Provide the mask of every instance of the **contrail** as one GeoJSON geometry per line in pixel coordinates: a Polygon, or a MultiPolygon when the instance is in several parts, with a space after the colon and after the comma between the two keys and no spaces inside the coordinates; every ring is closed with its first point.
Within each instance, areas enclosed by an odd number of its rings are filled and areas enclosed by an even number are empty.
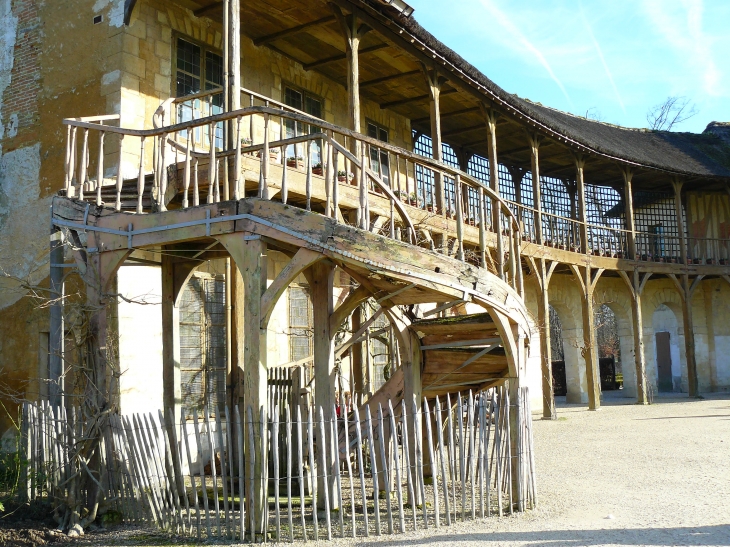
{"type": "Polygon", "coordinates": [[[509,19],[506,14],[494,5],[491,0],[480,0],[483,6],[490,12],[494,19],[522,44],[523,47],[535,56],[554,82],[563,93],[571,107],[575,108],[571,99],[562,83],[555,74],[550,65],[543,55],[522,33],[509,19]]]}
{"type": "Polygon", "coordinates": [[[625,115],[626,111],[624,103],[616,85],[611,72],[605,60],[603,53],[592,31],[592,29],[585,16],[582,3],[581,1],[579,5],[580,7],[581,17],[600,59],[604,69],[614,91],[616,97],[625,115]]]}

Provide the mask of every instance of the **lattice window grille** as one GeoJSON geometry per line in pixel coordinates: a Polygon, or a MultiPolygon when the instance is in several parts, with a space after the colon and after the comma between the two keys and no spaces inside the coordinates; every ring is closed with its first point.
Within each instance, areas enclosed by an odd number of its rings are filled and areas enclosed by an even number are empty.
{"type": "Polygon", "coordinates": [[[459,161],[454,150],[450,145],[446,143],[442,143],[442,162],[456,169],[460,169],[459,161]]]}
{"type": "MultiPolygon", "coordinates": [[[[675,197],[673,192],[650,192],[634,190],[633,195],[635,226],[637,234],[637,251],[640,256],[646,259],[656,259],[660,258],[678,260],[680,256],[679,229],[676,216],[675,197]]],[[[682,214],[686,224],[686,213],[682,207],[682,214]]],[[[622,218],[626,217],[624,212],[622,218]]]]}
{"type": "MultiPolygon", "coordinates": [[[[471,156],[467,168],[467,173],[481,182],[487,187],[490,187],[489,172],[489,163],[488,159],[476,154],[471,156]]],[[[484,197],[485,207],[485,227],[491,228],[491,201],[485,193],[484,197]]],[[[475,216],[478,220],[478,208],[475,216]]],[[[475,197],[476,200],[478,204],[478,197],[475,197]]]]}
{"type": "Polygon", "coordinates": [[[585,193],[586,219],[588,224],[589,248],[599,250],[605,253],[626,252],[627,241],[622,232],[618,231],[624,227],[621,219],[607,216],[607,213],[621,201],[621,194],[612,187],[585,184],[585,193]]]}
{"type": "Polygon", "coordinates": [[[515,190],[515,186],[510,172],[507,167],[502,164],[498,164],[498,176],[500,196],[505,199],[511,201],[515,201],[516,197],[515,190]]]}
{"type": "Polygon", "coordinates": [[[309,357],[312,353],[312,308],[310,296],[306,287],[298,286],[291,286],[289,289],[289,337],[290,357],[291,361],[297,361],[309,357]]]}
{"type": "Polygon", "coordinates": [[[206,403],[212,411],[225,405],[227,368],[226,361],[225,281],[218,277],[205,277],[195,275],[183,290],[179,315],[182,407],[187,415],[194,410],[202,410],[206,403]]]}

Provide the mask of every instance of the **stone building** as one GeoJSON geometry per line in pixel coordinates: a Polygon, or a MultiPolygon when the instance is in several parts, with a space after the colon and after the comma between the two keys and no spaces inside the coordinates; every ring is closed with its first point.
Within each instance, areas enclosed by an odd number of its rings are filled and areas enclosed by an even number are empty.
{"type": "MultiPolygon", "coordinates": [[[[426,397],[502,384],[527,385],[546,418],[554,417],[552,345],[559,345],[567,401],[599,408],[603,376],[596,342],[595,309],[607,305],[615,317],[625,396],[645,404],[653,393],[669,390],[696,395],[730,388],[730,141],[728,125],[713,121],[701,135],[622,128],[570,115],[509,94],[420,26],[403,0],[74,0],[66,2],[2,0],[0,53],[0,264],[8,277],[0,279],[0,379],[28,398],[58,400],[70,341],[62,306],[39,307],[19,280],[56,289],[99,276],[89,298],[103,309],[94,318],[102,353],[121,374],[113,388],[114,403],[123,409],[185,408],[243,399],[263,405],[270,385],[284,377],[298,398],[316,384],[315,399],[325,407],[345,392],[365,397],[426,397]],[[550,316],[559,318],[562,340],[550,339],[550,316]]],[[[0,417],[0,433],[11,425],[7,417],[0,417]]]]}

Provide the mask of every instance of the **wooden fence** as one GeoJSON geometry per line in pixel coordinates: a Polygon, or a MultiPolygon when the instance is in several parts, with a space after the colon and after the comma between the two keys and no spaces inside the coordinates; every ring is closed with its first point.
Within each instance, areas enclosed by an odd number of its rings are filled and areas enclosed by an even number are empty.
{"type": "MultiPolygon", "coordinates": [[[[99,450],[105,475],[100,479],[106,495],[105,507],[120,512],[126,521],[206,540],[217,538],[251,540],[251,529],[261,530],[254,517],[261,512],[269,538],[284,541],[330,539],[335,535],[354,537],[398,533],[527,510],[537,504],[530,404],[527,387],[517,390],[517,400],[510,401],[508,389],[500,387],[483,392],[426,401],[418,408],[403,401],[385,408],[355,407],[349,415],[334,406],[329,419],[323,408],[276,406],[270,420],[254,420],[252,409],[222,409],[213,415],[207,408],[170,428],[173,413],[112,415],[99,450]],[[258,509],[242,493],[266,487],[266,506],[258,509]],[[274,464],[254,467],[256,438],[265,437],[263,460],[274,464]],[[261,468],[263,476],[257,476],[252,470],[261,468]]],[[[28,496],[62,498],[75,448],[74,433],[84,428],[69,418],[64,410],[27,402],[24,408],[24,440],[28,458],[28,496]]]]}

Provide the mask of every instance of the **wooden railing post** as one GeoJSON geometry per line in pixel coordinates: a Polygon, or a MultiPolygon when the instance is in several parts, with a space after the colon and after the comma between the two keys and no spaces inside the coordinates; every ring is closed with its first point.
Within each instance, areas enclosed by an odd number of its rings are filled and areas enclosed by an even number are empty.
{"type": "Polygon", "coordinates": [[[581,154],[577,154],[574,159],[576,170],[576,180],[578,199],[578,214],[580,225],[580,249],[583,254],[589,253],[590,249],[588,243],[588,231],[586,213],[585,188],[584,183],[584,172],[585,160],[581,154]]]}
{"type": "Polygon", "coordinates": [[[456,222],[458,246],[457,256],[458,260],[464,260],[463,231],[463,215],[462,198],[463,196],[461,186],[461,179],[459,174],[456,174],[454,183],[455,193],[456,217],[456,222]]]}
{"type": "Polygon", "coordinates": [[[633,196],[632,183],[633,173],[631,169],[627,167],[622,170],[624,181],[624,195],[626,222],[625,227],[627,231],[628,239],[628,257],[633,260],[637,260],[637,251],[635,227],[635,222],[633,202],[633,196]]]}

